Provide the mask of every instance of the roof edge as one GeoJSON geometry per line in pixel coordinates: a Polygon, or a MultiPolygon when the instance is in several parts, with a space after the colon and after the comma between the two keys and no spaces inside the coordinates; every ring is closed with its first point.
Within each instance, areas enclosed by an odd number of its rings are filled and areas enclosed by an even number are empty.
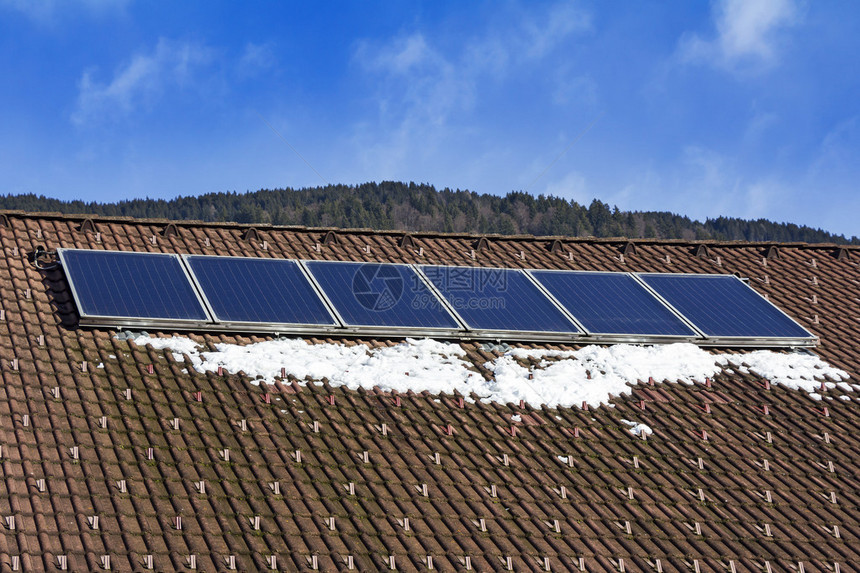
{"type": "Polygon", "coordinates": [[[54,212],[32,212],[20,210],[0,210],[0,215],[31,220],[60,220],[80,222],[90,219],[96,222],[159,226],[172,225],[178,228],[202,227],[239,230],[244,231],[253,228],[259,231],[287,231],[307,233],[325,233],[333,231],[342,234],[388,236],[400,238],[405,234],[411,235],[415,240],[426,239],[449,239],[474,240],[483,238],[490,241],[532,242],[545,241],[558,241],[569,243],[607,244],[621,246],[631,243],[638,245],[685,246],[705,245],[711,247],[731,248],[768,247],[776,246],[805,249],[829,249],[840,248],[860,252],[860,246],[847,244],[763,241],[733,241],[709,239],[672,239],[548,235],[512,235],[447,232],[400,229],[389,230],[365,228],[315,227],[296,225],[276,225],[260,223],[216,222],[207,221],[157,218],[139,218],[123,216],[103,216],[91,214],[77,214],[54,212]]]}

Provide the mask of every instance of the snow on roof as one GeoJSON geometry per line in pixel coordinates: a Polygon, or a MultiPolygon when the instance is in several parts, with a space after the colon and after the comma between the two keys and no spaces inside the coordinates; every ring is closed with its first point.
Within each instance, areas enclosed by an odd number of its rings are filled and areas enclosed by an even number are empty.
{"type": "Polygon", "coordinates": [[[830,389],[837,387],[851,389],[851,386],[840,382],[849,378],[848,373],[840,369],[833,368],[816,355],[803,353],[783,354],[765,350],[760,350],[743,354],[727,354],[723,356],[727,364],[731,364],[741,372],[752,372],[774,383],[790,388],[809,392],[813,398],[820,399],[816,392],[820,387],[820,383],[815,380],[827,380],[824,385],[830,389]]]}
{"type": "Polygon", "coordinates": [[[619,420],[630,427],[629,431],[633,434],[637,436],[641,436],[644,434],[645,436],[653,434],[653,430],[647,425],[643,423],[639,423],[631,421],[624,419],[619,420]]]}
{"type": "Polygon", "coordinates": [[[653,378],[658,381],[704,382],[705,378],[714,376],[720,369],[712,355],[691,344],[675,344],[655,346],[642,346],[619,344],[610,346],[588,346],[575,351],[562,351],[539,349],[514,349],[485,366],[494,373],[496,393],[506,396],[504,402],[516,402],[521,399],[532,404],[546,404],[550,406],[579,406],[586,401],[591,407],[607,402],[611,395],[617,396],[628,393],[631,385],[653,378]],[[521,365],[516,359],[543,359],[531,370],[521,365]]]}
{"type": "MultiPolygon", "coordinates": [[[[831,387],[850,377],[847,372],[832,367],[815,355],[762,350],[750,353],[713,355],[692,344],[684,343],[653,346],[626,345],[590,346],[574,351],[515,348],[484,365],[494,375],[488,380],[465,359],[466,351],[458,344],[426,339],[410,339],[392,347],[372,348],[359,344],[349,346],[338,343],[312,344],[302,339],[277,339],[245,345],[215,344],[216,351],[206,351],[187,337],[153,338],[144,335],[134,339],[135,343],[187,355],[197,372],[216,371],[220,367],[231,373],[243,372],[254,381],[274,382],[284,371],[301,382],[326,380],[334,386],[371,389],[375,387],[385,391],[461,394],[499,403],[524,402],[555,407],[581,406],[584,402],[594,406],[608,402],[611,397],[629,393],[632,386],[653,377],[655,381],[703,382],[729,364],[742,371],[751,371],[775,383],[814,394],[823,379],[831,387]],[[534,366],[528,367],[521,362],[527,359],[538,360],[534,366]]],[[[840,387],[853,388],[843,383],[840,387]]]]}

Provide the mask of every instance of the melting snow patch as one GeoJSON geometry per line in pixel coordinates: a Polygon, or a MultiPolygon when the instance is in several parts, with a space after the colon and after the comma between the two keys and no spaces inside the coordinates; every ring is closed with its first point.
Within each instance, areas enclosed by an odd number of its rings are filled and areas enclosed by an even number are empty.
{"type": "Polygon", "coordinates": [[[720,370],[714,356],[691,344],[676,344],[656,346],[637,346],[620,344],[607,347],[589,346],[576,351],[560,351],[541,349],[515,349],[503,356],[484,365],[495,374],[495,383],[490,382],[496,392],[507,396],[502,402],[518,402],[521,398],[528,403],[567,407],[586,403],[594,407],[608,401],[611,395],[619,396],[630,392],[630,385],[647,379],[678,381],[690,384],[715,375],[720,370]],[[518,363],[517,358],[543,359],[532,372],[533,380],[528,379],[529,370],[518,363]]]}
{"type": "MultiPolygon", "coordinates": [[[[282,369],[301,383],[327,381],[333,386],[345,386],[351,389],[379,387],[382,391],[443,393],[473,396],[502,404],[523,401],[535,405],[545,404],[549,407],[596,406],[631,391],[631,386],[650,379],[690,384],[715,375],[724,367],[745,368],[776,383],[809,392],[814,399],[822,399],[815,391],[826,376],[829,388],[850,377],[847,373],[830,366],[815,355],[766,351],[738,354],[715,355],[688,343],[652,346],[616,345],[606,347],[590,346],[574,351],[514,348],[484,365],[493,375],[488,379],[476,371],[460,345],[427,339],[410,339],[392,347],[372,348],[363,345],[311,344],[301,339],[278,339],[246,345],[217,344],[214,351],[207,351],[186,337],[158,338],[139,336],[132,339],[138,345],[148,344],[157,349],[168,349],[178,355],[187,355],[193,368],[200,372],[223,370],[233,373],[243,372],[251,379],[272,383],[281,376],[282,369]],[[518,361],[525,359],[538,362],[526,368],[518,361]]],[[[854,386],[843,382],[838,386],[845,391],[852,391],[854,386]]]]}
{"type": "Polygon", "coordinates": [[[515,414],[511,416],[511,421],[514,422],[521,422],[522,420],[521,416],[519,415],[515,414]]]}
{"type": "Polygon", "coordinates": [[[795,353],[787,354],[764,350],[759,350],[744,354],[728,354],[719,356],[721,364],[730,364],[735,367],[745,365],[749,370],[773,383],[780,384],[789,388],[801,390],[810,393],[815,400],[821,397],[813,394],[821,387],[821,381],[829,378],[831,382],[825,382],[825,387],[830,388],[836,387],[832,381],[840,382],[849,378],[849,374],[841,369],[834,368],[822,360],[816,355],[795,353]]]}
{"type": "Polygon", "coordinates": [[[272,383],[281,376],[281,368],[300,381],[311,380],[315,381],[328,380],[333,386],[346,386],[351,389],[378,387],[385,391],[426,391],[435,394],[457,390],[468,396],[474,388],[482,386],[484,380],[482,376],[470,368],[470,364],[462,359],[466,352],[458,345],[429,340],[411,340],[393,347],[371,348],[360,344],[349,346],[338,344],[310,344],[301,339],[271,340],[247,345],[217,344],[214,352],[202,351],[197,344],[189,339],[176,336],[172,338],[139,337],[133,340],[140,345],[149,344],[158,349],[167,349],[188,355],[194,368],[200,372],[217,371],[219,366],[229,372],[243,372],[252,379],[260,379],[272,383]]]}
{"type": "Polygon", "coordinates": [[[653,434],[653,430],[645,424],[622,419],[621,422],[632,427],[628,430],[636,436],[649,435],[653,434]]]}
{"type": "Polygon", "coordinates": [[[137,345],[149,345],[158,350],[165,349],[169,349],[176,353],[192,356],[196,355],[198,351],[199,345],[191,339],[179,336],[174,336],[170,338],[156,338],[142,335],[132,339],[137,345]]]}

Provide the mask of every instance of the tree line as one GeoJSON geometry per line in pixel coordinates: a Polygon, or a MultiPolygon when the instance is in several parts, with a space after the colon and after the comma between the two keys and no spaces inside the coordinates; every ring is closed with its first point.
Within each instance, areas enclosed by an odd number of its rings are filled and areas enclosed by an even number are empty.
{"type": "Polygon", "coordinates": [[[858,237],[848,238],[810,227],[761,219],[749,220],[727,217],[708,218],[703,222],[669,212],[645,211],[622,211],[595,198],[587,207],[571,200],[516,191],[500,196],[446,188],[438,191],[433,185],[385,181],[351,185],[332,185],[299,189],[285,188],[243,193],[221,192],[170,199],[135,199],[108,203],[60,200],[32,194],[0,196],[0,209],[180,220],[225,221],[254,224],[293,225],[418,231],[612,237],[790,242],[860,244],[858,237]]]}

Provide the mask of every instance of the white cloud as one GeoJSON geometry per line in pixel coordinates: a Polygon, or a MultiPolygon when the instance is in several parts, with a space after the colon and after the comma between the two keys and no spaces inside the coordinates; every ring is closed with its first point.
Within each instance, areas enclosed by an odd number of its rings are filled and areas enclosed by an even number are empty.
{"type": "Polygon", "coordinates": [[[460,42],[459,46],[445,51],[440,46],[434,45],[421,33],[408,34],[383,45],[375,45],[366,41],[358,44],[355,54],[356,61],[366,70],[383,77],[385,112],[397,107],[411,113],[434,109],[437,121],[459,107],[468,109],[480,81],[504,78],[511,66],[530,64],[547,56],[574,35],[591,29],[591,17],[572,3],[561,2],[538,14],[517,14],[514,23],[501,26],[489,26],[486,32],[460,42]],[[396,81],[399,89],[390,89],[396,81]]]}
{"type": "Polygon", "coordinates": [[[856,189],[856,182],[860,177],[860,168],[856,159],[860,154],[860,115],[853,115],[838,122],[825,134],[817,148],[803,181],[808,192],[807,197],[815,197],[822,207],[823,217],[813,224],[822,226],[828,230],[860,237],[860,225],[857,220],[856,214],[860,208],[860,196],[856,189]],[[825,192],[831,200],[822,200],[825,192]]]}
{"type": "Polygon", "coordinates": [[[174,42],[161,38],[153,52],[137,54],[118,68],[109,82],[102,83],[95,79],[93,70],[84,72],[78,84],[79,90],[76,108],[71,117],[72,122],[78,125],[90,124],[105,118],[128,115],[141,108],[149,108],[170,87],[181,89],[193,84],[196,72],[210,60],[210,51],[202,46],[185,42],[174,42]]]}
{"type": "Polygon", "coordinates": [[[668,211],[700,220],[721,216],[736,217],[747,219],[767,218],[774,220],[781,218],[790,210],[790,204],[796,197],[799,190],[781,179],[768,174],[745,173],[737,158],[697,145],[687,145],[674,163],[675,167],[658,171],[651,167],[645,168],[617,192],[610,191],[601,194],[601,199],[624,210],[659,211],[668,211]]]}
{"type": "Polygon", "coordinates": [[[751,219],[768,218],[774,219],[773,214],[783,211],[775,203],[779,201],[785,201],[788,195],[785,188],[780,184],[771,180],[766,179],[752,182],[747,185],[744,189],[744,202],[743,209],[746,217],[751,219]]]}
{"type": "Polygon", "coordinates": [[[835,164],[853,165],[856,172],[858,167],[854,161],[860,148],[860,115],[855,115],[840,122],[825,135],[820,145],[820,155],[816,172],[822,172],[821,164],[830,163],[830,169],[835,164]]]}
{"type": "Polygon", "coordinates": [[[257,44],[250,42],[245,45],[237,64],[237,72],[240,77],[251,77],[259,74],[276,66],[277,60],[273,46],[269,43],[257,44]]]}
{"type": "MultiPolygon", "coordinates": [[[[592,30],[592,16],[573,2],[560,2],[543,11],[532,10],[522,13],[518,12],[506,14],[504,25],[490,25],[485,34],[475,37],[463,47],[461,65],[485,76],[501,79],[518,66],[530,66],[550,56],[556,51],[562,49],[570,38],[584,34],[592,30]]],[[[572,67],[567,65],[568,70],[572,67]]]]}
{"type": "Polygon", "coordinates": [[[522,24],[523,34],[515,34],[512,39],[520,45],[514,48],[531,59],[540,59],[556,48],[572,35],[585,32],[591,30],[592,24],[591,16],[572,2],[555,4],[544,14],[533,20],[525,19],[522,24]]]}
{"type": "Polygon", "coordinates": [[[573,171],[568,173],[561,178],[549,182],[543,189],[542,194],[576,201],[577,203],[588,205],[593,199],[595,194],[589,191],[589,187],[585,178],[581,173],[573,171]]]}
{"type": "MultiPolygon", "coordinates": [[[[572,37],[591,29],[591,17],[574,3],[560,2],[541,10],[520,11],[516,6],[507,5],[501,17],[492,18],[484,30],[465,37],[435,37],[418,32],[404,35],[384,43],[364,41],[357,44],[354,54],[354,61],[373,87],[372,100],[378,107],[378,117],[354,125],[351,145],[365,166],[370,177],[376,179],[383,177],[417,178],[431,162],[448,163],[466,138],[474,134],[471,116],[463,113],[474,111],[485,94],[504,89],[503,82],[514,79],[514,72],[533,74],[553,56],[558,56],[572,37]]],[[[560,77],[558,94],[548,93],[548,97],[590,99],[596,88],[583,78],[570,80],[560,77]]],[[[489,153],[488,145],[482,149],[469,148],[470,155],[489,153]]]]}
{"type": "Polygon", "coordinates": [[[428,154],[438,145],[440,137],[450,137],[456,129],[449,125],[450,116],[458,112],[471,109],[475,98],[476,84],[470,73],[430,45],[421,33],[417,33],[398,38],[382,46],[374,46],[366,42],[360,43],[356,51],[356,59],[363,69],[373,75],[375,86],[373,97],[378,109],[378,117],[354,125],[351,145],[357,158],[368,171],[371,178],[417,178],[421,172],[420,165],[426,165],[428,154]],[[408,161],[410,169],[404,169],[408,161]]]}
{"type": "Polygon", "coordinates": [[[729,0],[721,4],[718,12],[717,23],[719,43],[723,53],[730,58],[738,58],[748,56],[754,56],[768,60],[773,54],[773,35],[778,29],[795,24],[796,8],[790,0],[729,0]]]}
{"type": "Polygon", "coordinates": [[[743,139],[744,143],[759,142],[775,127],[781,123],[781,119],[778,114],[770,111],[759,110],[755,110],[752,115],[744,130],[743,139]]]}
{"type": "MultiPolygon", "coordinates": [[[[431,50],[422,34],[416,33],[411,35],[395,39],[392,43],[380,48],[376,54],[369,57],[365,62],[371,69],[396,74],[402,74],[412,71],[421,65],[430,62],[441,63],[441,59],[431,50]]],[[[371,49],[367,43],[363,43],[359,46],[362,51],[371,49]]]]}
{"type": "Polygon", "coordinates": [[[675,175],[674,184],[676,191],[673,195],[680,198],[680,207],[671,210],[699,219],[722,215],[753,219],[761,218],[778,211],[780,197],[785,198],[787,191],[778,181],[767,177],[763,178],[750,177],[742,175],[735,159],[712,150],[698,146],[689,146],[684,149],[680,169],[675,175]]]}
{"type": "Polygon", "coordinates": [[[447,58],[428,44],[422,34],[416,33],[411,35],[398,38],[386,45],[374,48],[367,43],[360,44],[357,54],[363,66],[372,72],[381,75],[385,88],[381,91],[379,101],[383,120],[400,120],[404,124],[419,122],[423,124],[438,124],[445,121],[449,113],[457,109],[468,109],[474,92],[475,84],[468,71],[447,58]]]}
{"type": "Polygon", "coordinates": [[[701,189],[726,188],[728,182],[727,178],[731,168],[727,165],[728,160],[717,152],[699,146],[691,145],[684,148],[683,153],[683,164],[686,168],[686,175],[692,175],[691,180],[701,189]]]}
{"type": "MultiPolygon", "coordinates": [[[[776,222],[788,222],[850,236],[859,234],[856,214],[860,206],[860,198],[848,182],[856,181],[860,174],[856,159],[860,150],[860,116],[852,116],[838,123],[821,140],[811,164],[800,158],[790,168],[782,167],[782,158],[760,166],[750,164],[742,151],[722,152],[699,145],[689,145],[666,167],[658,171],[651,167],[641,168],[618,193],[606,188],[600,195],[601,200],[625,210],[667,210],[700,220],[721,216],[754,219],[764,218],[776,222]],[[826,197],[840,197],[837,201],[826,197]]],[[[766,117],[762,119],[755,117],[752,123],[777,121],[766,117]]]]}
{"type": "Polygon", "coordinates": [[[773,63],[777,58],[777,48],[781,38],[780,32],[799,23],[800,17],[800,8],[794,0],[716,0],[713,5],[712,14],[717,34],[711,39],[705,39],[695,34],[682,36],[679,46],[679,55],[683,62],[704,62],[721,67],[732,68],[741,65],[757,65],[773,63]]]}

